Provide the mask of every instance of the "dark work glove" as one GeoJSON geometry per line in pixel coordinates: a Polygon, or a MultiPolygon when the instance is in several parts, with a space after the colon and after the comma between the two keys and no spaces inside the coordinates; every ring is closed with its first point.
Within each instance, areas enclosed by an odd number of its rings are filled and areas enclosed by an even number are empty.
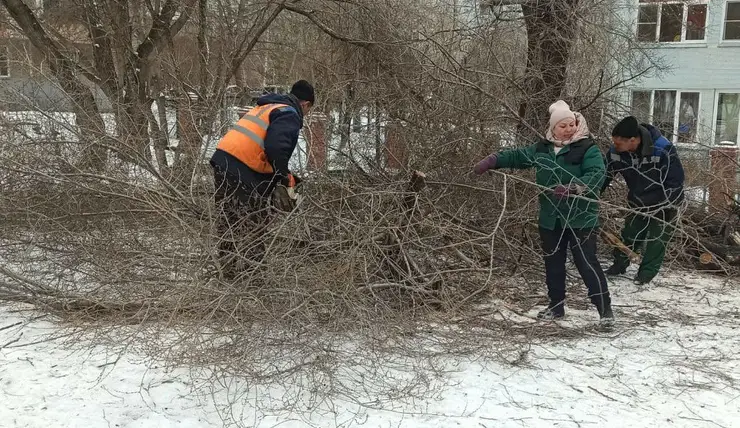
{"type": "Polygon", "coordinates": [[[296,186],[303,181],[301,178],[292,173],[289,173],[288,176],[283,176],[280,180],[280,184],[286,187],[294,187],[296,186]]]}
{"type": "Polygon", "coordinates": [[[296,200],[291,197],[290,193],[288,188],[282,185],[277,185],[272,195],[272,203],[275,208],[281,211],[288,212],[292,211],[296,206],[296,200]]]}
{"type": "Polygon", "coordinates": [[[484,173],[488,170],[496,168],[497,158],[497,154],[492,154],[480,161],[475,165],[473,169],[476,175],[480,175],[484,173]]]}

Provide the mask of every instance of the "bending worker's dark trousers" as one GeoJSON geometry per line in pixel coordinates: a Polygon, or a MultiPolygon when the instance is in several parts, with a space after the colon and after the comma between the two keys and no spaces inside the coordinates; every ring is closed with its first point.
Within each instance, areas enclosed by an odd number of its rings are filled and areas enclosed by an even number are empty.
{"type": "Polygon", "coordinates": [[[592,229],[568,229],[558,228],[551,230],[539,228],[544,256],[546,275],[546,281],[550,303],[549,307],[558,312],[563,312],[566,293],[566,250],[570,248],[576,266],[588,290],[588,294],[591,301],[601,313],[604,308],[610,306],[611,302],[606,278],[597,257],[597,233],[592,229]]]}
{"type": "MultiPolygon", "coordinates": [[[[653,217],[632,213],[627,216],[622,233],[622,242],[634,252],[640,253],[643,247],[642,259],[637,277],[645,281],[649,281],[657,275],[662,265],[668,244],[674,235],[677,212],[675,208],[667,208],[660,211],[653,217]]],[[[630,264],[630,260],[624,252],[614,249],[614,263],[623,272],[630,264]]]]}
{"type": "Polygon", "coordinates": [[[222,269],[229,275],[235,274],[240,260],[247,264],[251,262],[259,263],[263,257],[265,249],[262,237],[264,229],[269,220],[266,199],[254,194],[249,187],[218,170],[214,168],[215,198],[217,213],[217,229],[219,244],[219,258],[222,269]]]}

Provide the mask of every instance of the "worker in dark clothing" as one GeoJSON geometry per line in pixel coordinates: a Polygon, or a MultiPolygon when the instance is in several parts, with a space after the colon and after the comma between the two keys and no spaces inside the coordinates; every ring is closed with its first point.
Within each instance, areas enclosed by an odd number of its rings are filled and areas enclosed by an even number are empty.
{"type": "MultiPolygon", "coordinates": [[[[647,284],[658,274],[666,252],[667,245],[674,233],[677,220],[677,209],[683,201],[684,171],[675,146],[661,134],[657,128],[648,124],[639,124],[635,117],[629,116],[620,121],[612,131],[613,144],[606,155],[607,177],[601,192],[608,187],[616,173],[621,173],[628,188],[628,203],[633,212],[627,216],[622,233],[622,242],[637,253],[644,244],[644,251],[638,273],[634,280],[637,285],[647,284]]],[[[615,248],[614,255],[614,263],[605,273],[610,276],[624,274],[630,262],[626,254],[615,248]]]]}
{"type": "Polygon", "coordinates": [[[306,80],[299,80],[293,85],[289,94],[267,94],[258,99],[257,106],[246,113],[221,139],[210,161],[214,171],[215,189],[215,200],[220,212],[217,228],[219,235],[219,256],[222,267],[228,275],[235,275],[237,256],[243,256],[254,262],[259,263],[264,252],[264,246],[260,237],[269,219],[267,214],[271,199],[274,207],[283,211],[290,211],[294,207],[293,190],[299,180],[289,171],[288,164],[298,141],[299,133],[303,125],[303,119],[314,103],[314,89],[306,80]]]}

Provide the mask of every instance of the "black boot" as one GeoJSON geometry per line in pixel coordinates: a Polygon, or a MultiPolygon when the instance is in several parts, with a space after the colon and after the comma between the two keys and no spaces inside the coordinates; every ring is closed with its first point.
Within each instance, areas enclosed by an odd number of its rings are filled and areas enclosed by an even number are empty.
{"type": "Polygon", "coordinates": [[[647,284],[651,282],[652,279],[638,273],[636,277],[635,277],[633,281],[635,285],[642,286],[647,284]]]}
{"type": "Polygon", "coordinates": [[[626,273],[626,268],[625,266],[614,263],[604,272],[608,276],[612,276],[621,275],[625,273],[626,273]]]}
{"type": "Polygon", "coordinates": [[[544,309],[537,314],[537,318],[544,320],[549,320],[562,319],[565,315],[563,302],[554,304],[552,302],[548,307],[544,309]]]}
{"type": "Polygon", "coordinates": [[[600,317],[600,321],[599,326],[603,328],[609,328],[613,327],[615,323],[615,319],[612,308],[610,303],[607,303],[603,305],[597,305],[597,309],[599,313],[600,317]]]}

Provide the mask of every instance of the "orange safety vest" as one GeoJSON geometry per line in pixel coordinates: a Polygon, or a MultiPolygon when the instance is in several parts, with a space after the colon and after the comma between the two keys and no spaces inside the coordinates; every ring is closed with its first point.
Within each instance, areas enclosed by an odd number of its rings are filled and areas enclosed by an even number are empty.
{"type": "Polygon", "coordinates": [[[222,138],[216,148],[233,156],[253,170],[259,173],[269,174],[274,172],[272,165],[268,161],[264,147],[264,142],[270,122],[269,116],[274,109],[288,106],[286,104],[266,104],[252,109],[243,116],[222,138]]]}

